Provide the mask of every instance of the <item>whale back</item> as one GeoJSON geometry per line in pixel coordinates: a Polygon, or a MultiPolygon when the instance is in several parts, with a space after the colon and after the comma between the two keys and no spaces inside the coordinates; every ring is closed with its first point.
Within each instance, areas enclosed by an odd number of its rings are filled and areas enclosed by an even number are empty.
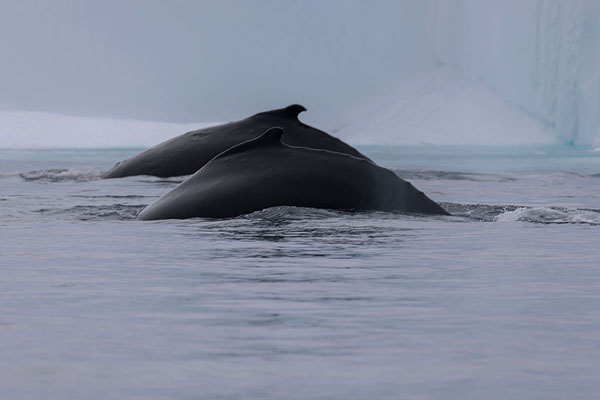
{"type": "Polygon", "coordinates": [[[159,144],[131,158],[118,163],[103,175],[104,178],[116,178],[135,175],[150,175],[164,177],[194,174],[215,156],[236,145],[258,137],[269,128],[278,126],[285,130],[282,140],[288,145],[330,150],[365,158],[360,152],[342,141],[324,132],[299,121],[298,115],[307,109],[300,105],[294,104],[284,108],[262,112],[241,120],[186,133],[159,144]]]}
{"type": "Polygon", "coordinates": [[[299,114],[308,110],[304,106],[297,104],[293,104],[284,108],[271,110],[255,114],[255,115],[251,117],[266,117],[285,118],[298,120],[299,114]]]}
{"type": "Polygon", "coordinates": [[[389,170],[377,166],[369,160],[326,150],[291,146],[283,142],[285,134],[279,126],[266,131],[261,136],[238,145],[216,156],[199,171],[140,213],[138,219],[155,219],[205,217],[220,218],[231,217],[275,206],[291,206],[349,210],[372,210],[418,212],[434,214],[446,214],[443,209],[421,192],[389,170]]]}
{"type": "Polygon", "coordinates": [[[282,127],[271,127],[259,137],[243,142],[232,147],[217,155],[214,159],[224,158],[239,153],[245,152],[254,149],[263,149],[272,146],[282,145],[282,138],[284,131],[282,127]]]}

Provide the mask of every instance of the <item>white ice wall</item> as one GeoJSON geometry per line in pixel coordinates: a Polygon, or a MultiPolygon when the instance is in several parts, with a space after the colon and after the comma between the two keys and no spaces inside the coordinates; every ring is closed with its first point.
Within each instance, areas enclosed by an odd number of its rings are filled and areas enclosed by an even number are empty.
{"type": "MultiPolygon", "coordinates": [[[[600,0],[224,0],[218,1],[172,0],[38,1],[0,2],[0,109],[49,111],[67,114],[183,122],[226,120],[242,117],[256,111],[295,102],[303,103],[310,111],[301,117],[307,122],[333,129],[344,138],[369,143],[517,144],[551,142],[600,145],[600,0]]],[[[17,142],[7,113],[0,128],[0,146],[17,142]]],[[[21,129],[24,115],[34,118],[44,114],[18,113],[21,129]]],[[[28,132],[36,132],[41,122],[32,120],[28,132]]],[[[70,137],[67,133],[61,145],[68,145],[70,137]]],[[[114,145],[122,144],[121,136],[114,138],[114,145]]],[[[110,146],[110,136],[101,141],[110,146]]],[[[36,145],[34,133],[28,136],[36,145]]]]}
{"type": "Polygon", "coordinates": [[[508,100],[541,121],[564,142],[586,144],[592,143],[598,135],[600,104],[600,35],[599,0],[439,0],[437,6],[437,53],[441,62],[457,67],[470,76],[480,77],[484,82],[508,100]]]}

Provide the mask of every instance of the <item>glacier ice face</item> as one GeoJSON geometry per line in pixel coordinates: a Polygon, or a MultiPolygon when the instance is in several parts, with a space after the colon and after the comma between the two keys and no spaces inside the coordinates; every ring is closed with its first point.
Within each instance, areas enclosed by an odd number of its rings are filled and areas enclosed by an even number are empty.
{"type": "Polygon", "coordinates": [[[148,147],[188,131],[214,125],[215,123],[182,124],[105,118],[77,117],[44,112],[18,111],[0,111],[0,148],[99,148],[122,147],[148,147]]]}
{"type": "Polygon", "coordinates": [[[559,143],[600,146],[600,2],[593,0],[437,0],[431,23],[435,31],[435,52],[440,64],[421,74],[420,78],[397,79],[386,95],[371,99],[366,106],[346,113],[330,127],[349,140],[362,143],[505,144],[554,144],[559,143]]]}
{"type": "Polygon", "coordinates": [[[458,67],[469,74],[481,77],[486,83],[509,101],[522,108],[547,126],[563,142],[574,144],[592,144],[598,135],[600,98],[599,27],[599,2],[594,0],[505,0],[501,2],[473,0],[439,0],[437,7],[437,33],[436,50],[441,62],[458,67]]]}
{"type": "Polygon", "coordinates": [[[407,83],[397,87],[385,96],[379,96],[368,103],[342,114],[339,119],[328,127],[333,132],[354,144],[397,144],[420,145],[424,144],[449,145],[548,145],[558,144],[554,133],[545,125],[520,108],[515,106],[484,83],[482,79],[464,74],[449,67],[440,67],[425,72],[407,83]]]}
{"type": "MultiPolygon", "coordinates": [[[[88,2],[22,0],[5,5],[0,16],[0,42],[3,72],[0,76],[0,109],[41,110],[70,114],[170,121],[234,120],[258,111],[298,102],[307,105],[306,123],[335,128],[346,139],[356,138],[359,142],[497,144],[556,142],[600,146],[600,0],[382,0],[375,2],[352,0],[260,1],[230,0],[203,2],[143,0],[88,2]]],[[[0,145],[17,140],[0,132],[0,145]]],[[[90,144],[112,140],[96,137],[90,144]]]]}

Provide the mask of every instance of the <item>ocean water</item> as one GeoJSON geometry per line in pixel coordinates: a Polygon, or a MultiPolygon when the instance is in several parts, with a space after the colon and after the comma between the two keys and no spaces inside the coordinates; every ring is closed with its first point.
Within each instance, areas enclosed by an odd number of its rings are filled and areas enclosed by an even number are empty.
{"type": "Polygon", "coordinates": [[[144,177],[100,181],[100,173],[139,149],[79,150],[0,150],[0,399],[10,399],[598,399],[600,387],[600,151],[574,147],[364,147],[360,149],[443,204],[454,216],[448,217],[382,213],[353,213],[283,207],[265,210],[234,219],[136,222],[136,213],[182,180],[144,177]]]}

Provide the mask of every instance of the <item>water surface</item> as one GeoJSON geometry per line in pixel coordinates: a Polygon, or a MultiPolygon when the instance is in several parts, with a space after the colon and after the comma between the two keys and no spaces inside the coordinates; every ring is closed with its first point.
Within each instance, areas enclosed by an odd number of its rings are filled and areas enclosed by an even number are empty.
{"type": "Polygon", "coordinates": [[[471,148],[424,147],[363,147],[363,151],[439,201],[455,216],[438,217],[385,213],[354,213],[279,207],[232,219],[141,222],[133,220],[138,211],[182,180],[143,177],[99,181],[99,174],[117,161],[136,153],[137,149],[83,150],[0,150],[0,397],[15,399],[135,399],[190,398],[215,399],[456,399],[596,399],[600,389],[600,266],[598,248],[600,217],[600,154],[584,148],[471,148]]]}

